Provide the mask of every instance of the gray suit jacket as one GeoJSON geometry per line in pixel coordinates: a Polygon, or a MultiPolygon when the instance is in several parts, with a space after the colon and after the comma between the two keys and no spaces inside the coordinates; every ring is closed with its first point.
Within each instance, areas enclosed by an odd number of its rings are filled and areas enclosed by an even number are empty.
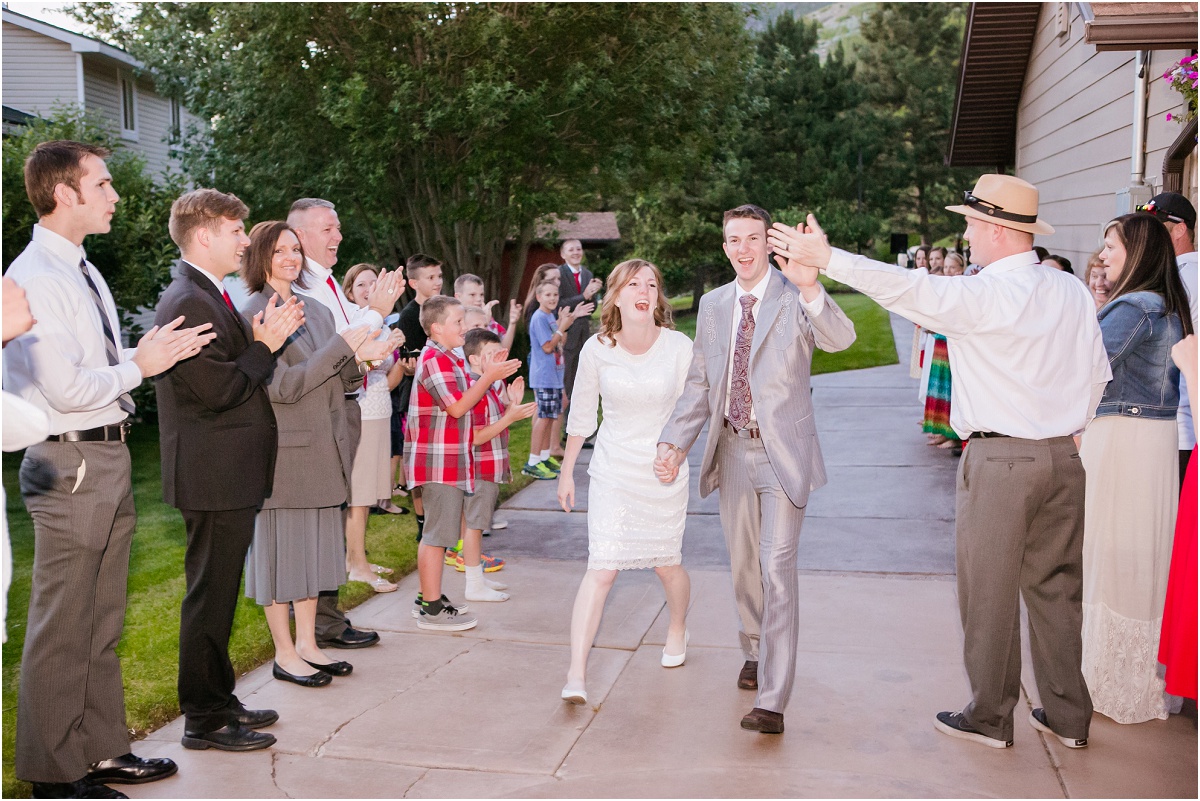
{"type": "MultiPolygon", "coordinates": [[[[291,336],[277,356],[275,370],[266,387],[278,426],[278,449],[272,493],[265,499],[262,509],[336,507],[347,502],[355,443],[347,420],[345,394],[361,386],[363,378],[353,352],[336,330],[332,314],[322,304],[309,302],[305,306],[305,324],[291,336]]],[[[263,291],[252,295],[241,311],[249,318],[264,309],[274,291],[268,284],[263,291]]]]}
{"type": "MultiPolygon", "coordinates": [[[[815,346],[832,353],[849,347],[855,340],[854,325],[827,293],[822,313],[810,318],[802,308],[799,290],[776,269],[771,267],[771,278],[758,315],[750,355],[749,375],[754,411],[768,457],[791,502],[798,507],[806,506],[809,492],[826,484],[825,470],[816,432],[810,388],[812,354],[815,346]]],[[[700,496],[705,497],[721,484],[715,453],[725,415],[731,337],[734,324],[735,284],[731,282],[704,295],[700,302],[692,360],[685,388],[658,440],[689,451],[705,424],[709,425],[699,480],[700,496]]]]}

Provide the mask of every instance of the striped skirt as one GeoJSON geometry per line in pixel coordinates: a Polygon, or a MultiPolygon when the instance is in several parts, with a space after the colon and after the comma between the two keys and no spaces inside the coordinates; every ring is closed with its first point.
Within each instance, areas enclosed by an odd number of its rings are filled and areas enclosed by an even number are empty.
{"type": "Polygon", "coordinates": [[[939,334],[932,334],[933,340],[932,354],[930,358],[930,371],[926,394],[923,431],[943,436],[952,439],[958,439],[957,435],[950,425],[951,401],[951,372],[948,357],[948,347],[946,337],[939,334]]]}

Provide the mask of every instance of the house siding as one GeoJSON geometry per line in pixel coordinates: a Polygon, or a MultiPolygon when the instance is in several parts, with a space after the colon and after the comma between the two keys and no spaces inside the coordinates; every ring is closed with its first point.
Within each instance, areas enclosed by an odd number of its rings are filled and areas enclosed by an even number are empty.
{"type": "MultiPolygon", "coordinates": [[[[1054,4],[1043,4],[1018,112],[1016,174],[1040,188],[1040,216],[1056,228],[1054,235],[1038,238],[1038,244],[1071,260],[1081,278],[1089,255],[1097,248],[1103,224],[1116,215],[1116,194],[1130,184],[1133,125],[1135,52],[1097,52],[1094,46],[1084,42],[1084,20],[1077,4],[1072,3],[1070,34],[1062,39],[1054,37],[1054,4]]],[[[1160,78],[1170,65],[1189,53],[1182,51],[1152,51],[1149,64],[1145,182],[1156,190],[1161,187],[1163,159],[1167,148],[1179,134],[1179,124],[1165,120],[1165,113],[1183,111],[1183,99],[1160,78]]],[[[1195,187],[1188,190],[1195,202],[1195,187]]]]}
{"type": "Polygon", "coordinates": [[[0,51],[0,62],[3,72],[3,104],[38,116],[47,116],[56,105],[76,103],[78,98],[77,85],[76,56],[68,45],[15,25],[5,22],[2,29],[4,46],[0,51]]]}

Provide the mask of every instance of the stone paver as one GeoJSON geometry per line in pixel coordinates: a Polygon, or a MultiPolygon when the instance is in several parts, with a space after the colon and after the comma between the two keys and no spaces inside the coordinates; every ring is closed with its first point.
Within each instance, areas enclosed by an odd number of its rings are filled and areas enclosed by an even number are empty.
{"type": "MultiPolygon", "coordinates": [[[[800,548],[801,636],[795,688],[782,737],[745,733],[737,724],[754,699],[734,686],[741,660],[728,564],[715,496],[699,499],[694,479],[683,556],[692,578],[688,660],[684,667],[667,671],[658,664],[668,621],[661,586],[651,571],[626,571],[613,588],[589,666],[589,705],[565,705],[558,696],[567,668],[571,605],[586,564],[588,483],[582,468],[577,475],[579,508],[569,515],[558,509],[554,482],[536,482],[505,504],[510,527],[487,540],[486,549],[510,560],[502,574],[514,598],[505,604],[472,604],[481,624],[472,631],[451,635],[418,631],[410,614],[417,577],[407,576],[396,593],[376,597],[352,613],[356,625],[381,631],[381,646],[338,654],[355,664],[355,674],[316,691],[274,681],[266,665],[240,679],[239,695],[249,706],[278,708],[277,747],[249,755],[185,751],[179,744],[181,720],[152,733],[136,752],[177,759],[181,772],[169,780],[124,789],[133,797],[1152,797],[1197,797],[1197,737],[1193,721],[1179,717],[1127,727],[1096,716],[1088,750],[1069,751],[1029,727],[1028,710],[1037,697],[1026,641],[1014,748],[998,752],[942,736],[931,727],[934,712],[959,707],[968,697],[954,577],[953,510],[954,456],[923,445],[915,389],[906,364],[816,377],[813,394],[830,483],[812,496],[800,548]]],[[[896,339],[906,357],[912,327],[894,317],[896,339]]],[[[452,598],[462,598],[463,577],[447,570],[445,589],[452,598]]]]}

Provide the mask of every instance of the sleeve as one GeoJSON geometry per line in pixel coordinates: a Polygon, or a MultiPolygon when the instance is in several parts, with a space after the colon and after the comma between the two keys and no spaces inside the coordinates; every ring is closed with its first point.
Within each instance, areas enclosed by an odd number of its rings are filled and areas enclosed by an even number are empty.
{"type": "Polygon", "coordinates": [[[993,304],[987,281],[966,281],[940,276],[931,276],[924,270],[910,270],[855,255],[835,248],[826,271],[827,275],[867,295],[884,307],[923,327],[951,337],[961,337],[977,330],[981,322],[988,320],[993,304]]]}
{"type": "Polygon", "coordinates": [[[1099,324],[1111,368],[1117,366],[1132,354],[1152,333],[1152,325],[1149,316],[1134,304],[1119,299],[1105,309],[1099,324]]]}
{"type": "MultiPolygon", "coordinates": [[[[214,412],[223,412],[236,407],[247,401],[259,387],[269,380],[274,369],[275,357],[265,344],[256,340],[235,355],[230,346],[230,337],[219,335],[196,356],[178,363],[164,375],[169,375],[180,381],[204,407],[214,412]]],[[[171,310],[160,306],[159,314],[170,320],[182,315],[186,318],[182,327],[191,327],[212,321],[209,309],[197,296],[183,297],[171,310]]]]}
{"type": "Polygon", "coordinates": [[[435,352],[429,352],[423,363],[424,368],[418,376],[420,383],[443,410],[461,399],[463,393],[459,391],[455,378],[453,365],[445,355],[435,352]]]}
{"type": "Polygon", "coordinates": [[[287,364],[286,349],[277,359],[274,373],[267,387],[269,397],[273,403],[291,404],[297,402],[342,370],[348,361],[353,362],[353,354],[344,340],[339,334],[321,348],[310,354],[308,358],[293,364],[287,364]]]}
{"type": "Polygon", "coordinates": [[[410,312],[407,306],[402,312],[397,322],[397,326],[404,335],[406,340],[405,347],[412,348],[415,342],[422,340],[426,335],[420,324],[419,317],[419,311],[415,313],[410,312]]]}
{"type": "Polygon", "coordinates": [[[586,438],[592,435],[598,428],[599,394],[598,368],[599,361],[596,349],[605,346],[600,343],[598,338],[594,336],[586,341],[580,353],[566,429],[569,436],[580,436],[586,438]]]}
{"type": "Polygon", "coordinates": [[[530,335],[533,346],[539,350],[542,350],[545,344],[553,337],[555,329],[551,321],[550,315],[545,313],[535,313],[530,326],[530,335]]]}
{"type": "Polygon", "coordinates": [[[81,311],[72,306],[69,295],[48,278],[33,278],[22,283],[35,323],[33,329],[19,338],[29,364],[32,382],[46,399],[50,407],[62,413],[93,411],[111,405],[120,395],[131,391],[142,383],[141,369],[130,360],[117,365],[94,368],[83,365],[84,350],[75,333],[81,311]]]}
{"type": "MultiPolygon", "coordinates": [[[[709,404],[709,377],[707,373],[705,346],[705,336],[698,334],[692,346],[690,362],[683,385],[683,389],[676,403],[670,419],[659,436],[659,441],[670,444],[685,452],[690,449],[711,415],[709,404]]],[[[702,320],[710,311],[710,300],[708,304],[702,303],[697,319],[702,320]]]]}
{"type": "Polygon", "coordinates": [[[49,435],[50,422],[48,417],[43,411],[27,401],[9,392],[3,392],[2,439],[2,449],[6,452],[18,451],[43,440],[49,435]]]}
{"type": "Polygon", "coordinates": [[[853,323],[822,287],[819,298],[811,304],[805,302],[801,295],[799,299],[817,347],[826,352],[838,352],[850,347],[856,339],[856,333],[853,323]],[[809,309],[816,306],[815,312],[809,309]]]}
{"type": "Polygon", "coordinates": [[[368,307],[360,307],[347,300],[343,300],[346,306],[349,323],[338,327],[338,334],[343,330],[365,324],[369,326],[372,332],[378,331],[383,325],[383,317],[375,310],[368,307]]]}
{"type": "MultiPolygon", "coordinates": [[[[569,307],[573,308],[585,300],[581,290],[576,290],[574,278],[567,269],[565,276],[560,266],[560,296],[557,308],[569,307]]],[[[580,281],[581,287],[586,287],[590,280],[584,280],[584,271],[580,272],[580,281]]]]}

